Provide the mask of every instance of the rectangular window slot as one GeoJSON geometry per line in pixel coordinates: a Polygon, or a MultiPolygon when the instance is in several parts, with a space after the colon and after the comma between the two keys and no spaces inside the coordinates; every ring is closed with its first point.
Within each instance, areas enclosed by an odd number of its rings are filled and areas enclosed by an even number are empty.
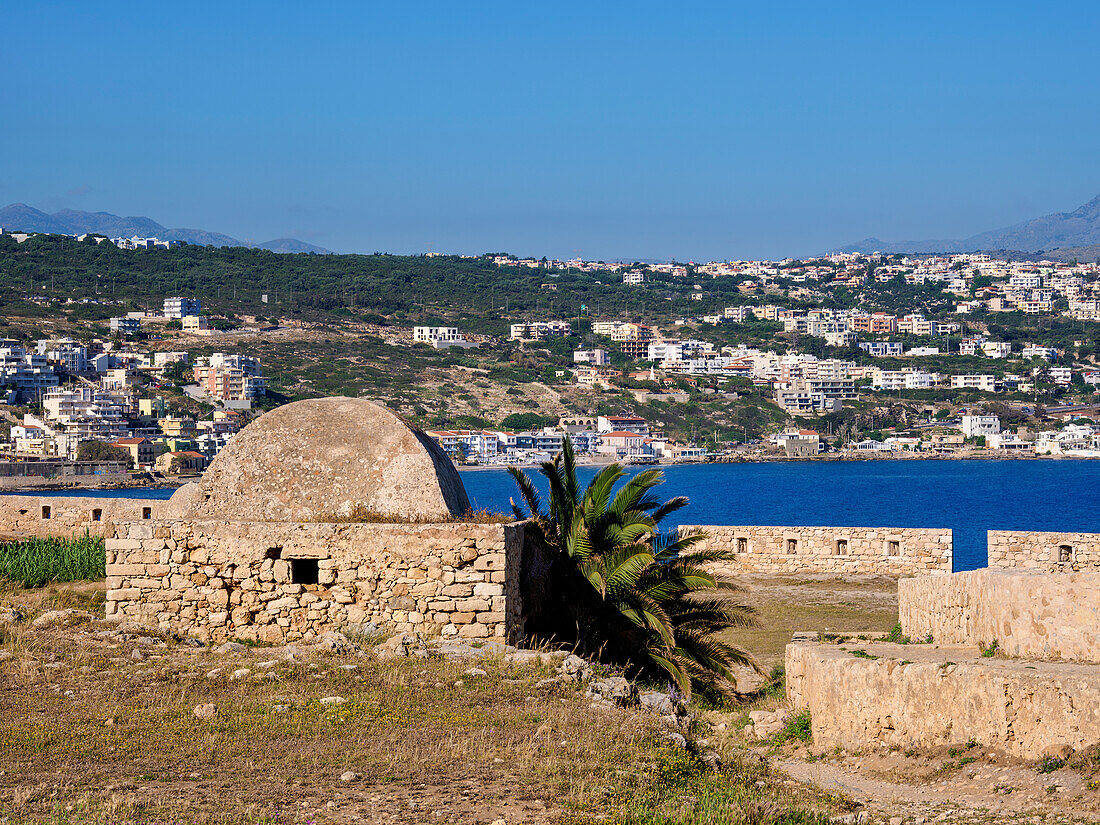
{"type": "Polygon", "coordinates": [[[1072,545],[1064,544],[1058,547],[1058,559],[1059,563],[1072,563],[1073,559],[1073,549],[1072,545]]]}
{"type": "Polygon", "coordinates": [[[740,554],[748,552],[748,542],[746,538],[738,538],[736,544],[736,552],[740,554]]]}
{"type": "Polygon", "coordinates": [[[835,555],[839,556],[848,554],[848,539],[837,539],[835,543],[835,555]]]}
{"type": "Polygon", "coordinates": [[[50,506],[43,506],[42,508],[41,515],[42,519],[52,519],[52,510],[50,506]]]}
{"type": "Polygon", "coordinates": [[[797,539],[786,539],[786,552],[789,554],[793,554],[797,552],[797,539]]]}
{"type": "Polygon", "coordinates": [[[98,508],[92,510],[91,516],[93,521],[98,522],[102,520],[102,510],[98,508]]]}
{"type": "Polygon", "coordinates": [[[891,540],[886,543],[887,556],[900,556],[900,542],[898,541],[891,540]]]}
{"type": "Polygon", "coordinates": [[[305,585],[318,584],[319,576],[318,559],[290,559],[291,583],[305,585]]]}
{"type": "Polygon", "coordinates": [[[152,517],[152,507],[142,507],[142,520],[150,520],[152,517]]]}

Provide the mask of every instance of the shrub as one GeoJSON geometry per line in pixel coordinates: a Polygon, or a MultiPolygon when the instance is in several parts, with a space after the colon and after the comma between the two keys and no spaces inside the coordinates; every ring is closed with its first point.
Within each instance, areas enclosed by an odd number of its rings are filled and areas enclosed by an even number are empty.
{"type": "Polygon", "coordinates": [[[0,577],[21,583],[26,588],[40,587],[51,581],[75,581],[101,579],[105,577],[105,546],[102,538],[86,535],[72,539],[56,538],[37,538],[0,543],[0,577]]]}

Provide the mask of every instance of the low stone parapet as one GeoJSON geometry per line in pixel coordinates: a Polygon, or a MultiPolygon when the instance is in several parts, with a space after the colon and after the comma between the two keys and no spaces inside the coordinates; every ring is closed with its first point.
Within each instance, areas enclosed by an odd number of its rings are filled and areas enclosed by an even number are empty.
{"type": "Polygon", "coordinates": [[[988,567],[997,569],[1030,570],[1052,573],[1062,573],[1080,571],[1100,571],[1100,533],[1045,532],[1029,531],[1002,531],[992,530],[987,532],[988,567]]]}
{"type": "Polygon", "coordinates": [[[119,523],[158,519],[162,514],[168,502],[161,500],[88,496],[0,495],[0,534],[14,535],[67,537],[82,534],[86,531],[96,536],[112,536],[119,523]]]}
{"type": "Polygon", "coordinates": [[[997,643],[998,649],[1009,656],[1089,662],[1100,662],[1100,572],[1066,573],[1049,574],[984,569],[943,576],[899,580],[899,619],[904,633],[916,640],[930,636],[936,643],[977,645],[997,643]]]}
{"type": "Polygon", "coordinates": [[[478,639],[513,639],[522,635],[522,606],[518,585],[523,536],[523,524],[349,524],[193,521],[157,521],[123,524],[107,543],[107,617],[125,618],[208,641],[237,639],[276,642],[312,639],[330,630],[372,626],[388,630],[478,639]]]}
{"type": "Polygon", "coordinates": [[[1038,759],[1047,748],[1067,745],[1078,750],[1100,742],[1100,668],[1094,665],[1061,663],[1032,663],[981,657],[977,648],[859,643],[845,645],[793,643],[786,648],[787,697],[794,708],[810,710],[813,741],[816,748],[857,751],[875,747],[928,748],[974,742],[1026,759],[1038,759]]]}
{"type": "Polygon", "coordinates": [[[726,574],[755,573],[803,574],[808,573],[900,576],[951,573],[953,561],[953,533],[946,529],[842,527],[728,526],[724,525],[686,525],[679,528],[680,535],[690,532],[703,532],[706,537],[700,546],[727,551],[734,556],[733,560],[715,564],[714,569],[726,574]]]}

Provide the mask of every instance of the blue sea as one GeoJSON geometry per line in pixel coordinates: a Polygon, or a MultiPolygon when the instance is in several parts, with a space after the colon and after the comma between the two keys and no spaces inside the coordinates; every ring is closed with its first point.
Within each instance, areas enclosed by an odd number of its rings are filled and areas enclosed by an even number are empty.
{"type": "MultiPolygon", "coordinates": [[[[967,460],[841,461],[683,465],[664,467],[665,484],[658,490],[665,498],[685,494],[691,502],[667,523],[713,524],[951,528],[954,532],[955,570],[972,569],[986,565],[986,531],[992,529],[1100,532],[1100,461],[1063,459],[1059,460],[967,460]]],[[[473,508],[509,512],[509,498],[517,496],[514,483],[504,469],[482,469],[461,473],[473,508]]],[[[172,489],[52,492],[48,495],[91,495],[168,498],[172,489]]],[[[599,470],[589,466],[579,471],[585,484],[599,470]]],[[[537,471],[527,470],[538,481],[537,471]]]]}

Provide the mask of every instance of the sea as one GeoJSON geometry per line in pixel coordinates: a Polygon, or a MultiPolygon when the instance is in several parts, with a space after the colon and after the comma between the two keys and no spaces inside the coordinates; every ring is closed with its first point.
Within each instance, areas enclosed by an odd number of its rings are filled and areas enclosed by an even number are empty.
{"type": "MultiPolygon", "coordinates": [[[[685,495],[690,503],[667,520],[666,525],[693,524],[946,528],[953,530],[955,570],[975,569],[986,565],[986,531],[992,529],[1051,531],[1100,532],[1100,461],[1067,459],[1033,460],[985,460],[823,461],[679,465],[661,467],[665,482],[656,490],[662,498],[685,495]]],[[[474,509],[510,512],[509,499],[520,501],[515,484],[504,468],[463,471],[462,479],[474,509]]],[[[175,491],[169,487],[112,490],[44,491],[42,495],[89,495],[164,499],[175,491]]],[[[581,467],[578,474],[585,485],[599,471],[599,467],[581,467]]],[[[525,469],[544,493],[547,489],[536,469],[525,469]]],[[[633,467],[626,470],[628,476],[647,468],[633,467]]]]}

